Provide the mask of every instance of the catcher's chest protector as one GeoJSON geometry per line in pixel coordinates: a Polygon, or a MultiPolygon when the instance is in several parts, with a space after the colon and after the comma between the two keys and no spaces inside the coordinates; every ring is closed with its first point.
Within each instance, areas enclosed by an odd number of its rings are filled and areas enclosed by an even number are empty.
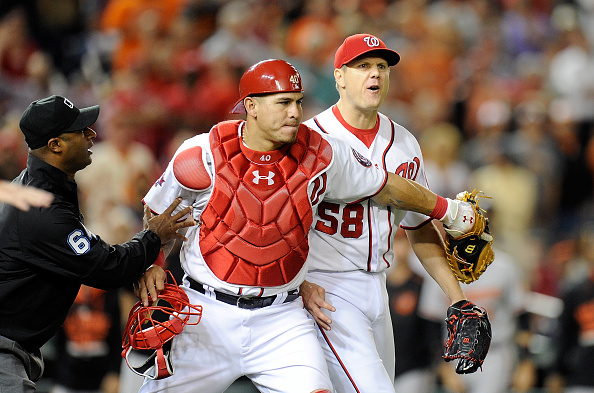
{"type": "Polygon", "coordinates": [[[207,265],[218,278],[229,283],[247,286],[264,287],[278,286],[289,283],[303,267],[309,249],[307,235],[312,222],[312,210],[307,188],[309,181],[328,166],[332,157],[331,145],[318,134],[303,126],[299,128],[296,143],[287,148],[285,152],[258,153],[258,159],[250,160],[241,149],[245,149],[238,135],[239,121],[222,122],[211,131],[210,144],[213,155],[216,172],[213,193],[201,216],[202,222],[200,229],[200,248],[207,265]]]}

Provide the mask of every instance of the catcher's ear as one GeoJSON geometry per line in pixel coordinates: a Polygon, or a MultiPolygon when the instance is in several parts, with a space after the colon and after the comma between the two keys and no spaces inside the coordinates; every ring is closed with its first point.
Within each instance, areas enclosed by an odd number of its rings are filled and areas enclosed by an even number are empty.
{"type": "Polygon", "coordinates": [[[256,118],[257,116],[257,109],[258,101],[256,97],[253,97],[249,96],[244,99],[244,105],[246,109],[246,113],[250,116],[256,118]]]}

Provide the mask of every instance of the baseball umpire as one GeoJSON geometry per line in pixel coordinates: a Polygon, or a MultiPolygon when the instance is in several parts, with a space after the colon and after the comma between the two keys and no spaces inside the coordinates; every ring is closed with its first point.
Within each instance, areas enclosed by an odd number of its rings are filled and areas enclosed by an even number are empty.
{"type": "MultiPolygon", "coordinates": [[[[119,245],[108,245],[84,226],[77,199],[77,188],[74,178],[76,172],[91,164],[91,149],[96,133],[89,127],[95,123],[99,114],[99,106],[78,109],[70,100],[59,95],[32,102],[22,115],[20,126],[30,149],[26,169],[14,180],[15,184],[37,188],[53,193],[54,199],[49,207],[30,207],[27,212],[8,204],[0,204],[0,391],[15,393],[36,391],[36,382],[42,375],[44,367],[40,347],[54,335],[62,324],[82,284],[103,289],[117,288],[135,282],[156,259],[162,244],[176,238],[183,238],[176,230],[193,225],[193,220],[178,221],[189,209],[181,210],[178,214],[170,215],[180,200],[175,200],[162,216],[150,219],[148,210],[145,215],[145,229],[134,236],[132,240],[119,245]]],[[[156,297],[154,286],[151,290],[156,297]]]]}

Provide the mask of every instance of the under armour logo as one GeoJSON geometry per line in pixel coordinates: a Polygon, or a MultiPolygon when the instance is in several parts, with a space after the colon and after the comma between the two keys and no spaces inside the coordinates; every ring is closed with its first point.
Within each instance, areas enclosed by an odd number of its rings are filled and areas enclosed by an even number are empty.
{"type": "Polygon", "coordinates": [[[462,221],[462,222],[466,222],[468,220],[472,225],[473,221],[473,217],[468,218],[467,216],[464,216],[463,220],[462,221]]]}
{"type": "Polygon", "coordinates": [[[258,170],[252,172],[254,176],[253,183],[255,184],[259,184],[260,180],[264,180],[264,179],[268,180],[268,185],[273,185],[274,183],[273,177],[275,176],[275,172],[269,171],[269,172],[267,176],[261,176],[258,170]]]}
{"type": "Polygon", "coordinates": [[[377,37],[373,36],[368,36],[364,37],[364,39],[365,43],[366,42],[369,47],[376,47],[380,45],[379,39],[377,37]]]}
{"type": "Polygon", "coordinates": [[[73,109],[74,106],[72,102],[66,98],[64,98],[64,104],[68,106],[69,108],[73,109]]]}

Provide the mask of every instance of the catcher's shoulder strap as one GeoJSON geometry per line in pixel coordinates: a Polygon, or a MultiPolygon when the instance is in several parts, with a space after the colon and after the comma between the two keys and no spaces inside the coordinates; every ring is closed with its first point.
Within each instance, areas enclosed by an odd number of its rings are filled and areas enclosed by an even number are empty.
{"type": "Polygon", "coordinates": [[[211,184],[212,180],[204,164],[203,157],[203,149],[199,146],[193,146],[179,153],[175,158],[173,164],[173,172],[175,177],[184,188],[194,191],[207,189],[211,184]]]}

